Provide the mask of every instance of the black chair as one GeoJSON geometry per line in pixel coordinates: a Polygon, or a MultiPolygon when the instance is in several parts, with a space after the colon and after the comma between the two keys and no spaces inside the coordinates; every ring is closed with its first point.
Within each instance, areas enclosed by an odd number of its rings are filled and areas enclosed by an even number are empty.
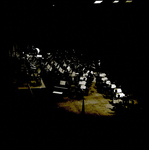
{"type": "Polygon", "coordinates": [[[84,89],[84,96],[88,96],[89,91],[89,87],[86,86],[86,89],[84,89]]]}
{"type": "Polygon", "coordinates": [[[105,96],[103,97],[107,98],[111,98],[110,88],[111,90],[110,85],[106,85],[105,90],[104,88],[104,92],[105,96]]]}
{"type": "Polygon", "coordinates": [[[96,86],[100,84],[101,80],[101,79],[98,75],[96,78],[96,85],[95,83],[96,86]]]}
{"type": "Polygon", "coordinates": [[[104,93],[104,91],[103,86],[104,86],[102,81],[101,81],[99,82],[98,82],[96,86],[97,86],[97,91],[102,94],[104,93]]]}
{"type": "Polygon", "coordinates": [[[107,93],[107,99],[108,97],[111,101],[113,99],[114,95],[114,90],[110,88],[112,87],[110,86],[107,93]]]}
{"type": "Polygon", "coordinates": [[[70,85],[69,89],[69,93],[68,97],[71,99],[77,98],[76,97],[76,91],[75,86],[70,85]]]}
{"type": "Polygon", "coordinates": [[[77,90],[76,95],[76,99],[79,100],[83,99],[84,95],[83,97],[83,92],[80,88],[80,86],[77,90]]]}
{"type": "Polygon", "coordinates": [[[128,97],[124,97],[122,98],[124,106],[128,106],[129,104],[129,97],[127,96],[128,97]]]}

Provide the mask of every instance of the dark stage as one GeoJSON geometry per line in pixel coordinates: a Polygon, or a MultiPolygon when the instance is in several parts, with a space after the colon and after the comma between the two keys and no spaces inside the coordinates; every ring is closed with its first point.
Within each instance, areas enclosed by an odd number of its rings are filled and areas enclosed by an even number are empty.
{"type": "MultiPolygon", "coordinates": [[[[148,103],[147,64],[147,9],[145,3],[136,1],[129,3],[122,2],[114,4],[112,1],[102,3],[97,5],[93,1],[87,2],[66,2],[68,1],[59,2],[54,0],[46,3],[42,2],[10,2],[12,3],[5,2],[3,7],[4,27],[3,26],[5,45],[4,52],[6,56],[3,62],[4,68],[2,72],[3,76],[2,103],[2,122],[3,146],[8,147],[31,148],[38,147],[55,149],[64,147],[70,149],[74,148],[81,149],[89,148],[93,149],[102,148],[138,148],[144,148],[146,144],[145,140],[147,131],[147,115],[148,103]],[[31,86],[26,86],[26,90],[17,88],[16,82],[21,80],[23,77],[19,76],[18,72],[13,70],[19,70],[23,65],[27,68],[29,63],[23,63],[26,62],[11,55],[14,49],[20,53],[24,52],[25,58],[29,52],[28,44],[40,49],[40,54],[45,58],[40,61],[39,66],[43,68],[47,52],[52,54],[48,59],[52,62],[52,58],[61,64],[62,62],[58,59],[67,55],[68,60],[72,61],[74,57],[74,49],[77,56],[77,61],[81,64],[85,63],[91,67],[94,60],[95,65],[99,59],[102,67],[93,72],[104,72],[112,82],[121,87],[126,94],[132,94],[136,104],[133,108],[125,112],[114,110],[114,115],[112,115],[112,101],[109,97],[107,98],[103,88],[97,87],[100,82],[92,81],[93,77],[89,77],[88,93],[83,98],[77,99],[80,95],[78,97],[68,92],[64,97],[57,94],[53,95],[52,90],[59,80],[58,72],[56,70],[47,72],[44,70],[40,75],[36,82],[36,84],[39,80],[39,88],[34,88],[31,86]],[[43,82],[42,86],[40,83],[41,78],[43,82]]],[[[73,89],[73,86],[77,86],[74,80],[78,82],[77,76],[70,83],[67,88],[73,89]]],[[[70,75],[67,72],[66,76],[70,75]]],[[[83,75],[80,70],[80,74],[83,75]]]]}

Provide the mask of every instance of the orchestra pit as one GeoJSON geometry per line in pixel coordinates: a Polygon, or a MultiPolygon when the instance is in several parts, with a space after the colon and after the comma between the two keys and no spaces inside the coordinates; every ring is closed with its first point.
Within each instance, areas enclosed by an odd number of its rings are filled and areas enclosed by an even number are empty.
{"type": "MultiPolygon", "coordinates": [[[[76,140],[80,143],[83,137],[87,141],[92,141],[91,137],[95,134],[101,135],[98,139],[102,140],[102,146],[105,142],[103,138],[107,138],[113,135],[116,140],[120,130],[121,132],[121,137],[123,140],[123,135],[129,132],[133,132],[129,135],[131,138],[136,130],[135,123],[140,121],[141,114],[141,110],[137,100],[133,98],[133,94],[127,94],[127,89],[125,94],[117,80],[110,79],[110,73],[103,68],[100,60],[88,60],[85,55],[77,52],[74,49],[69,51],[65,50],[58,50],[44,54],[41,52],[40,48],[37,48],[33,45],[26,45],[26,51],[21,51],[18,44],[14,44],[12,48],[9,52],[10,77],[9,78],[9,90],[5,96],[4,106],[6,108],[4,121],[8,122],[9,118],[14,123],[20,121],[19,126],[24,126],[23,127],[23,135],[25,136],[31,132],[35,135],[40,134],[40,140],[42,135],[49,136],[58,140],[63,141],[63,136],[66,135],[67,142],[70,142],[68,137],[74,138],[76,136],[81,135],[76,140]],[[58,136],[54,137],[56,132],[58,136]]],[[[15,133],[18,127],[18,126],[14,126],[15,133]]],[[[95,138],[95,143],[98,142],[95,138]]]]}

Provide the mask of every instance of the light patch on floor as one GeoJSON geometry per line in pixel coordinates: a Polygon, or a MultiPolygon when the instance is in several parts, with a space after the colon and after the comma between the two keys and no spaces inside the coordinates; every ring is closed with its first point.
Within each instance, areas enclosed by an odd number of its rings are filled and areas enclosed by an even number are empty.
{"type": "MultiPolygon", "coordinates": [[[[95,83],[94,81],[89,89],[89,93],[88,96],[84,96],[84,104],[85,114],[95,115],[102,116],[110,116],[114,115],[115,112],[110,110],[110,108],[114,108],[113,107],[110,103],[109,105],[109,100],[104,98],[102,94],[98,93],[96,89],[95,88],[95,83]]],[[[75,112],[73,113],[80,114],[82,112],[82,108],[83,100],[70,100],[69,98],[65,97],[64,100],[64,102],[61,102],[57,104],[57,108],[61,108],[60,107],[65,109],[66,110],[70,112],[75,112]]]]}
{"type": "Polygon", "coordinates": [[[105,99],[102,94],[98,93],[97,90],[95,86],[95,82],[93,82],[91,86],[89,91],[89,95],[84,97],[85,101],[85,112],[86,114],[90,114],[106,116],[110,116],[114,114],[114,111],[112,111],[108,108],[112,108],[114,107],[110,104],[109,103],[109,99],[105,99]]]}
{"type": "MultiPolygon", "coordinates": [[[[103,96],[104,95],[97,92],[97,87],[95,85],[96,82],[92,82],[92,84],[89,88],[89,91],[88,96],[84,96],[84,110],[85,114],[87,114],[95,116],[111,116],[115,115],[115,111],[110,110],[114,107],[114,106],[108,102],[111,102],[112,100],[104,98],[103,96]]],[[[64,101],[57,104],[57,108],[63,108],[67,111],[72,112],[77,114],[81,114],[82,111],[83,99],[81,100],[74,100],[67,98],[69,97],[64,97],[63,99],[64,101]]],[[[134,104],[138,104],[137,100],[134,100],[134,104]]]]}
{"type": "Polygon", "coordinates": [[[59,107],[66,108],[64,109],[70,112],[73,112],[77,114],[80,114],[82,111],[82,101],[84,100],[77,101],[79,100],[68,100],[70,101],[61,102],[57,104],[57,108],[61,108],[59,107]]]}
{"type": "Polygon", "coordinates": [[[105,99],[101,98],[95,100],[94,99],[86,100],[85,101],[85,113],[88,114],[93,114],[105,116],[113,115],[114,111],[110,111],[112,110],[108,109],[114,107],[110,104],[109,104],[107,100],[105,102],[105,99]]]}

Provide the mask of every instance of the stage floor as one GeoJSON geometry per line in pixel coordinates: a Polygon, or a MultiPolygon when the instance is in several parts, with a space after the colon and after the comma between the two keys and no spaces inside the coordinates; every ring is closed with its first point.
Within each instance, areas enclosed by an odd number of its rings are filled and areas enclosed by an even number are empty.
{"type": "MultiPolygon", "coordinates": [[[[46,88],[46,87],[41,77],[41,86],[30,86],[31,89],[37,89],[46,88]]],[[[28,89],[28,87],[18,87],[19,91],[21,89],[28,89]]]]}

